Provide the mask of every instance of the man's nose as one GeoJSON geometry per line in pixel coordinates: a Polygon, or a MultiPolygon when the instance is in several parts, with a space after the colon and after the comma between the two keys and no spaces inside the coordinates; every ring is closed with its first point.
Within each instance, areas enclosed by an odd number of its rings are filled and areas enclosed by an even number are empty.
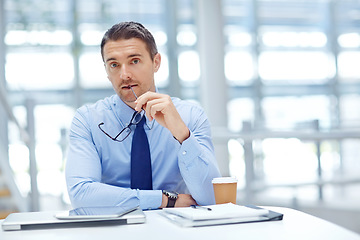
{"type": "Polygon", "coordinates": [[[125,66],[125,64],[121,66],[120,73],[120,78],[124,80],[130,80],[132,77],[131,73],[128,68],[129,67],[125,66]]]}

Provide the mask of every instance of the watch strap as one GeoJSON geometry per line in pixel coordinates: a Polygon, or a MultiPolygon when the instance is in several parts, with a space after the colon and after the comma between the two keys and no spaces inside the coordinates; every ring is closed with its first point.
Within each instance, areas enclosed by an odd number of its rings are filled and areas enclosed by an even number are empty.
{"type": "Polygon", "coordinates": [[[168,202],[166,207],[169,208],[173,208],[175,205],[177,198],[169,197],[168,195],[168,202]]]}

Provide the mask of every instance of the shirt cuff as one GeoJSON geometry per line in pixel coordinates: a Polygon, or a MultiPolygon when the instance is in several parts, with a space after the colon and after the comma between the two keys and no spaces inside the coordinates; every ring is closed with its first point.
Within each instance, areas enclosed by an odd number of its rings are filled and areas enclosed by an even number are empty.
{"type": "Polygon", "coordinates": [[[157,209],[161,206],[162,202],[162,191],[160,190],[138,190],[138,197],[140,201],[140,208],[143,210],[150,210],[157,209]]]}
{"type": "Polygon", "coordinates": [[[187,139],[182,143],[179,151],[178,156],[179,161],[183,163],[187,168],[191,166],[194,162],[193,160],[196,158],[198,158],[201,154],[200,148],[198,146],[199,144],[197,140],[191,131],[190,130],[190,135],[188,139],[187,139]]]}

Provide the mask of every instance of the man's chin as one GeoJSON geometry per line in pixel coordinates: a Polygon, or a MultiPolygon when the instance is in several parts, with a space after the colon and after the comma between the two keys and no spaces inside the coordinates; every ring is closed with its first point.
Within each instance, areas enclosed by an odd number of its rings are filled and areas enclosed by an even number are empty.
{"type": "Polygon", "coordinates": [[[119,94],[118,95],[123,102],[129,106],[133,108],[134,108],[136,104],[135,105],[136,98],[133,97],[135,96],[132,96],[126,97],[119,94]]]}

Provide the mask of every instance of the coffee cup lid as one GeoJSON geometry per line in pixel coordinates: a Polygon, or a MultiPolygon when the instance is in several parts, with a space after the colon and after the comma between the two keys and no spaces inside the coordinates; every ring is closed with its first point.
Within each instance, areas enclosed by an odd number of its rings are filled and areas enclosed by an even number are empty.
{"type": "Polygon", "coordinates": [[[237,181],[238,180],[234,177],[219,177],[217,178],[213,178],[212,183],[236,183],[237,181]]]}

